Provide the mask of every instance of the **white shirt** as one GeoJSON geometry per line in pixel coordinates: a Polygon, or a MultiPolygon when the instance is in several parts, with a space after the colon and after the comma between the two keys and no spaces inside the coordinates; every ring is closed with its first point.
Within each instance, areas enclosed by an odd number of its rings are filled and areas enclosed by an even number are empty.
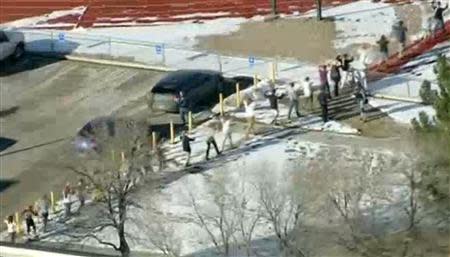
{"type": "Polygon", "coordinates": [[[247,105],[245,109],[246,115],[248,118],[255,117],[255,102],[250,103],[252,104],[247,105]]]}
{"type": "Polygon", "coordinates": [[[291,85],[287,85],[286,89],[287,91],[287,95],[290,101],[294,101],[298,99],[298,88],[296,84],[294,84],[293,88],[291,85]]]}
{"type": "Polygon", "coordinates": [[[222,131],[224,135],[226,135],[230,133],[231,131],[230,132],[231,121],[229,120],[227,120],[223,122],[222,125],[222,131]]]}
{"type": "Polygon", "coordinates": [[[7,226],[7,232],[10,233],[16,232],[16,223],[14,222],[10,223],[5,221],[5,222],[7,226]]]}
{"type": "Polygon", "coordinates": [[[310,81],[302,81],[302,86],[304,94],[304,97],[310,97],[312,92],[312,82],[310,81]]]}

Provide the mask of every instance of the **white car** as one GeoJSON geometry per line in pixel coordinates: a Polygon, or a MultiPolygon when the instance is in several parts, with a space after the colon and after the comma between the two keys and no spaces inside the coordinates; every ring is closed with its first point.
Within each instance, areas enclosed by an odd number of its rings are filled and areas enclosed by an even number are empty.
{"type": "Polygon", "coordinates": [[[4,30],[0,30],[0,61],[6,60],[7,58],[11,57],[15,60],[16,60],[23,56],[25,50],[24,35],[21,33],[16,31],[4,30]]]}

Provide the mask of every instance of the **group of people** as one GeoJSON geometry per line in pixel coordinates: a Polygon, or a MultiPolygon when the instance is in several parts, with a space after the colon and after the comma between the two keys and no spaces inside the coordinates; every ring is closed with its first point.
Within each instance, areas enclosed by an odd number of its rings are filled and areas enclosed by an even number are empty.
{"type": "MultiPolygon", "coordinates": [[[[427,21],[426,33],[426,37],[434,35],[441,31],[446,31],[445,24],[444,16],[444,12],[448,9],[448,2],[444,7],[440,1],[436,1],[434,0],[430,3],[433,10],[433,14],[429,17],[427,21]]],[[[405,48],[407,44],[407,37],[408,27],[404,23],[404,21],[400,20],[392,26],[392,34],[394,39],[399,43],[399,47],[398,51],[399,53],[399,57],[403,57],[403,53],[405,48]]],[[[379,47],[379,50],[382,55],[384,60],[388,59],[389,53],[389,47],[390,41],[386,35],[382,35],[378,41],[376,42],[379,47]]]]}
{"type": "MultiPolygon", "coordinates": [[[[25,220],[26,230],[27,235],[29,238],[32,234],[36,237],[38,236],[36,227],[35,218],[36,217],[40,218],[42,225],[42,230],[44,233],[47,231],[47,227],[51,205],[51,201],[47,194],[45,194],[33,205],[29,205],[21,212],[18,214],[25,220]]],[[[80,208],[84,206],[85,202],[85,195],[86,185],[83,179],[80,178],[74,191],[69,183],[66,184],[62,192],[62,202],[64,207],[64,211],[65,217],[69,217],[71,215],[72,195],[75,195],[80,203],[80,208]]],[[[15,220],[13,215],[8,215],[4,221],[7,227],[7,231],[11,242],[14,243],[16,242],[17,234],[18,229],[21,224],[17,224],[15,220]]]]}
{"type": "Polygon", "coordinates": [[[365,107],[367,103],[368,88],[367,79],[367,65],[363,59],[362,62],[363,67],[359,69],[354,69],[351,64],[355,59],[347,54],[339,55],[336,58],[323,65],[319,65],[320,91],[317,97],[321,108],[323,122],[329,122],[329,112],[328,108],[329,102],[333,97],[338,97],[340,89],[349,86],[355,90],[354,95],[357,100],[360,111],[361,119],[365,120],[365,113],[366,115],[365,107]]]}
{"type": "MultiPolygon", "coordinates": [[[[367,86],[366,70],[355,70],[350,65],[355,59],[347,54],[339,55],[333,60],[324,65],[319,65],[320,91],[317,98],[322,110],[322,119],[324,123],[329,121],[328,108],[329,101],[333,97],[338,97],[340,89],[350,84],[355,91],[354,94],[357,100],[361,115],[361,119],[365,119],[365,107],[367,103],[367,97],[368,93],[367,86]]],[[[312,82],[309,77],[305,77],[300,83],[290,82],[285,91],[279,93],[274,84],[270,82],[266,82],[268,87],[262,94],[269,101],[269,108],[273,111],[274,117],[270,124],[277,124],[279,115],[279,100],[287,96],[289,106],[288,115],[288,121],[292,121],[292,115],[294,111],[298,118],[302,117],[299,107],[300,105],[300,99],[304,99],[305,103],[309,102],[312,110],[313,101],[312,82]]],[[[230,127],[231,118],[226,115],[220,118],[216,118],[209,129],[206,139],[206,145],[205,160],[209,160],[211,148],[214,147],[217,156],[221,155],[228,140],[232,149],[233,145],[230,127]],[[222,148],[219,149],[215,136],[221,129],[223,136],[222,148]]],[[[250,134],[255,134],[256,117],[255,112],[256,103],[253,98],[257,98],[254,91],[252,97],[244,97],[243,103],[247,121],[247,126],[244,139],[248,139],[250,134]]],[[[185,166],[190,166],[191,152],[191,142],[196,139],[188,135],[187,131],[183,131],[181,137],[182,148],[186,155],[186,161],[185,166]]],[[[183,94],[180,92],[180,117],[185,124],[186,120],[186,116],[189,111],[187,107],[183,105],[183,94]]],[[[250,90],[255,91],[264,87],[257,84],[250,90]]],[[[262,80],[257,83],[263,83],[262,80]]]]}
{"type": "MultiPolygon", "coordinates": [[[[229,144],[230,148],[234,148],[232,139],[231,124],[231,118],[227,116],[224,116],[220,118],[220,121],[217,117],[210,123],[210,127],[208,127],[206,141],[206,151],[205,160],[208,161],[209,159],[211,147],[214,147],[217,156],[221,155],[225,148],[227,143],[229,144]],[[220,130],[224,137],[222,142],[221,151],[219,149],[215,136],[220,130]]],[[[186,153],[186,157],[185,167],[190,166],[191,152],[191,142],[196,139],[188,135],[187,131],[183,131],[181,135],[181,142],[183,151],[186,153]]]]}

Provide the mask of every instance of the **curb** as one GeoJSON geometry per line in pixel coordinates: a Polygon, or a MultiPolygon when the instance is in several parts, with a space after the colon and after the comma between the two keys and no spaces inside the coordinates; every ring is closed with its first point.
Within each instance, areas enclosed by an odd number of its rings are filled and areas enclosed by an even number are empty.
{"type": "Polygon", "coordinates": [[[405,102],[420,104],[423,104],[423,102],[424,101],[411,98],[399,97],[386,95],[380,94],[372,94],[374,95],[369,95],[370,97],[382,99],[398,101],[405,102]]]}
{"type": "Polygon", "coordinates": [[[165,72],[175,71],[175,69],[161,66],[154,66],[142,64],[133,63],[129,62],[114,61],[85,57],[76,56],[72,55],[64,55],[63,58],[72,61],[85,62],[104,65],[115,66],[129,68],[141,69],[148,70],[152,70],[156,71],[165,72]]]}

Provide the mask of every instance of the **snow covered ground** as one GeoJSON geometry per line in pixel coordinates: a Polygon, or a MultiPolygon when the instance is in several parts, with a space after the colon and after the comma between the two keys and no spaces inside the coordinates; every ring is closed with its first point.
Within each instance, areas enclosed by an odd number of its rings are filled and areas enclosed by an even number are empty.
{"type": "Polygon", "coordinates": [[[378,108],[382,111],[387,114],[397,122],[410,125],[413,118],[418,118],[421,111],[427,113],[431,120],[436,114],[436,113],[433,107],[414,103],[403,102],[390,100],[370,98],[369,100],[369,104],[374,107],[378,108]]]}
{"type": "MultiPolygon", "coordinates": [[[[259,183],[270,183],[274,190],[281,190],[287,188],[286,183],[298,176],[303,177],[323,164],[327,165],[339,160],[339,167],[347,167],[358,166],[364,158],[370,158],[370,173],[377,174],[383,170],[382,166],[394,159],[399,160],[403,155],[383,148],[360,146],[356,149],[348,144],[335,144],[331,145],[303,140],[299,131],[292,130],[289,134],[284,131],[258,136],[239,148],[227,151],[219,158],[209,163],[193,164],[205,168],[199,174],[187,174],[155,191],[141,193],[138,198],[143,209],[132,208],[129,213],[130,220],[127,224],[131,249],[154,252],[158,251],[154,245],[155,240],[164,240],[180,250],[181,254],[192,254],[196,256],[218,256],[215,252],[207,232],[195,223],[195,212],[192,205],[192,198],[196,201],[199,210],[202,214],[211,216],[218,215],[216,194],[224,190],[238,199],[245,197],[250,213],[256,211],[259,192],[255,186],[259,183]]],[[[273,257],[279,254],[272,236],[273,232],[269,223],[262,219],[256,225],[254,233],[254,249],[262,256],[273,257]]],[[[395,230],[402,226],[400,205],[387,205],[375,216],[383,229],[395,230]]],[[[397,199],[404,190],[397,175],[387,173],[386,179],[392,183],[387,185],[385,191],[391,198],[397,199]]],[[[198,159],[204,156],[205,141],[199,136],[206,127],[202,126],[194,134],[196,140],[192,147],[198,159]]],[[[329,220],[323,221],[315,212],[307,213],[303,221],[307,225],[327,226],[329,220]]],[[[361,203],[361,209],[369,215],[373,200],[367,197],[361,203]]],[[[114,232],[106,230],[100,235],[104,240],[116,241],[114,232]]],[[[233,246],[231,256],[245,256],[245,248],[233,246]]],[[[65,237],[57,234],[42,240],[57,241],[65,241],[65,237]]],[[[166,146],[172,150],[173,157],[178,153],[178,144],[166,146]]],[[[331,169],[329,173],[327,167],[327,173],[334,177],[339,169],[331,169]]],[[[219,236],[219,230],[214,226],[211,231],[214,235],[219,236]]],[[[97,245],[95,241],[85,240],[85,244],[97,245]]],[[[227,209],[228,218],[232,218],[232,211],[227,209]]],[[[64,229],[63,223],[59,223],[59,229],[64,229]]]]}
{"type": "MultiPolygon", "coordinates": [[[[334,43],[337,49],[341,49],[354,44],[361,44],[368,43],[373,44],[379,39],[381,35],[390,35],[391,33],[392,26],[397,18],[395,12],[394,7],[390,4],[379,2],[375,3],[370,0],[363,0],[323,10],[323,17],[334,17],[335,19],[336,31],[338,32],[337,37],[334,43]]],[[[316,11],[311,11],[305,16],[309,17],[313,17],[316,15],[316,11]]]]}
{"type": "MultiPolygon", "coordinates": [[[[189,21],[172,24],[163,24],[158,26],[115,28],[100,28],[80,29],[63,32],[30,31],[26,32],[27,49],[33,51],[54,51],[68,54],[72,53],[94,55],[103,55],[117,57],[125,57],[132,61],[149,65],[164,66],[174,69],[210,69],[221,70],[228,76],[241,75],[252,76],[256,74],[260,77],[270,78],[272,70],[271,60],[251,56],[247,57],[221,56],[210,51],[202,51],[194,48],[197,42],[197,37],[207,35],[231,33],[239,29],[240,24],[250,21],[261,20],[262,16],[250,19],[240,18],[224,18],[195,23],[189,21]]],[[[365,43],[373,44],[382,34],[389,35],[396,17],[393,5],[382,3],[374,3],[369,0],[364,0],[324,10],[324,15],[335,17],[338,34],[334,44],[338,48],[344,48],[351,45],[365,43]]],[[[423,79],[435,82],[435,77],[432,71],[432,64],[426,64],[435,58],[434,53],[443,52],[449,55],[449,43],[445,43],[438,46],[432,51],[413,60],[404,66],[411,72],[397,74],[375,82],[369,85],[372,93],[408,98],[419,100],[418,92],[423,79]]],[[[317,86],[319,82],[317,68],[313,65],[304,62],[285,59],[277,61],[276,70],[277,78],[288,81],[297,81],[309,75],[317,86]]],[[[72,12],[82,12],[83,8],[79,7],[72,12]]],[[[60,14],[54,13],[51,17],[66,14],[66,12],[60,14]]],[[[312,16],[315,12],[310,12],[305,16],[312,16]]],[[[39,19],[35,19],[34,23],[39,23],[39,19]]]]}
{"type": "Polygon", "coordinates": [[[2,27],[15,28],[27,27],[30,28],[38,28],[42,27],[49,28],[51,27],[60,28],[68,27],[66,28],[73,28],[78,20],[84,13],[88,7],[82,6],[67,10],[55,11],[45,15],[32,17],[18,20],[2,24],[1,25],[2,27]],[[65,17],[72,17],[68,19],[74,22],[53,22],[51,21],[60,19],[65,17]]]}

